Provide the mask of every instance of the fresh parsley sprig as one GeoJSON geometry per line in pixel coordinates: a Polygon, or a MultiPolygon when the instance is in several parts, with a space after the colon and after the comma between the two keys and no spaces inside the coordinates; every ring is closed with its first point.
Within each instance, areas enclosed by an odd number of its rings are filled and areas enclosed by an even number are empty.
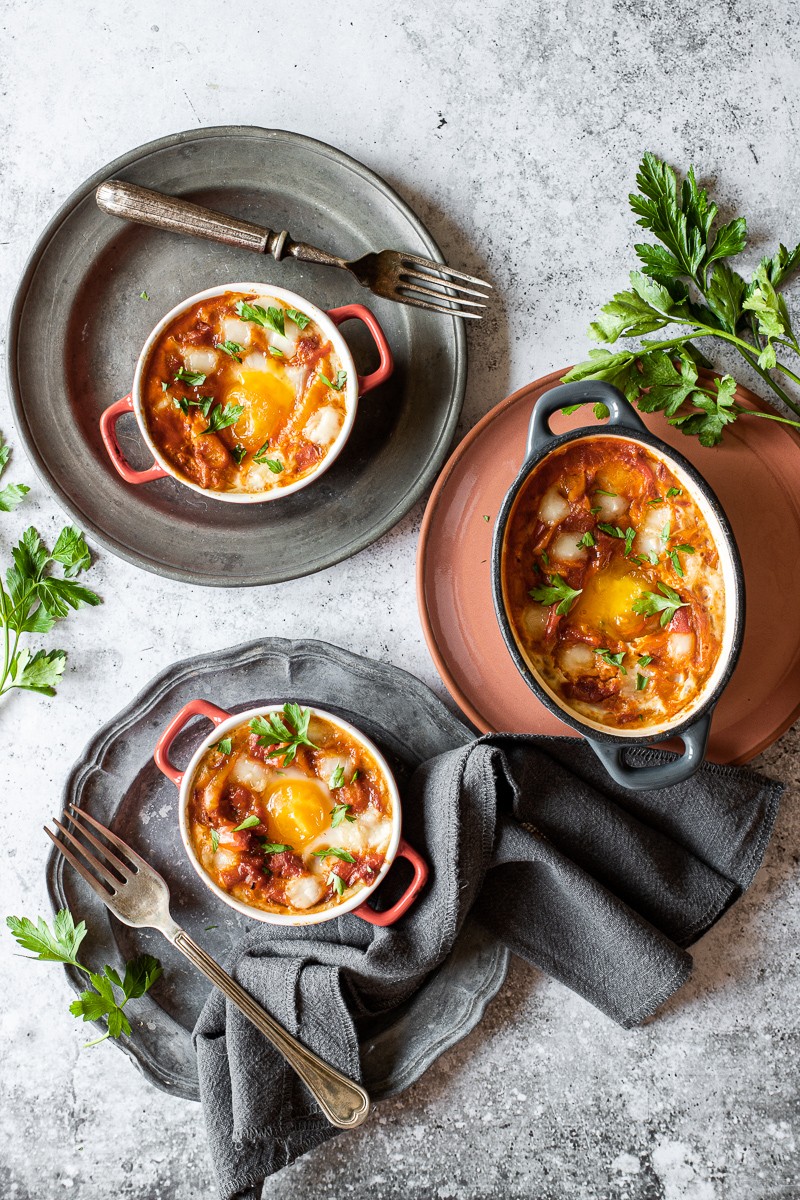
{"type": "Polygon", "coordinates": [[[57,622],[84,605],[95,606],[101,602],[97,594],[76,581],[75,576],[91,566],[90,552],[83,536],[75,527],[67,526],[60,533],[52,550],[48,550],[33,527],[28,528],[12,552],[13,565],[6,571],[5,586],[0,580],[0,696],[16,687],[51,697],[66,665],[66,653],[62,650],[32,652],[20,644],[23,635],[49,633],[57,622]],[[57,564],[62,568],[61,577],[50,573],[57,564]]]}
{"type": "Polygon", "coordinates": [[[52,927],[40,916],[36,923],[25,917],[8,916],[6,923],[17,943],[24,949],[31,951],[36,960],[58,962],[74,967],[87,977],[93,988],[82,991],[69,1007],[72,1014],[87,1021],[107,1020],[106,1034],[86,1044],[92,1047],[110,1037],[119,1038],[122,1034],[131,1035],[131,1025],[124,1010],[129,1000],[138,998],[145,994],[163,971],[157,959],[149,955],[141,955],[127,962],[122,975],[114,968],[106,965],[101,972],[94,972],[78,959],[78,952],[87,932],[85,921],[76,925],[69,909],[62,909],[56,916],[52,927]]]}
{"type": "Polygon", "coordinates": [[[650,153],[644,154],[637,177],[639,192],[628,197],[639,225],[653,234],[660,244],[639,243],[634,246],[641,268],[630,273],[630,289],[617,293],[590,326],[591,339],[608,344],[653,333],[671,325],[681,330],[672,337],[644,340],[630,350],[595,349],[563,378],[565,382],[596,378],[614,384],[644,412],[662,411],[670,423],[710,447],[721,442],[725,428],[740,416],[754,416],[800,427],[800,423],[776,414],[749,411],[734,400],[735,380],[728,374],[716,378],[711,389],[698,382],[698,366],[712,365],[694,343],[698,338],[721,341],[734,347],[779,398],[800,417],[800,405],[769,372],[775,371],[799,385],[800,375],[778,356],[779,349],[800,357],[800,348],[780,286],[800,264],[800,244],[790,252],[782,243],[771,258],[764,257],[748,282],[728,262],[746,247],[748,225],[742,216],[717,225],[718,207],[698,184],[691,166],[680,188],[673,168],[650,153]]]}
{"type": "Polygon", "coordinates": [[[334,805],[331,814],[331,827],[336,828],[345,821],[352,823],[356,822],[356,817],[351,814],[351,805],[345,803],[334,805]]]}
{"type": "Polygon", "coordinates": [[[342,861],[349,863],[355,863],[355,857],[347,851],[338,847],[327,847],[314,851],[313,857],[325,858],[329,856],[338,858],[342,861]]]}
{"type": "Polygon", "coordinates": [[[546,606],[557,605],[556,612],[561,615],[566,615],[570,610],[577,597],[581,595],[583,589],[572,589],[561,576],[557,574],[547,575],[548,583],[534,587],[529,591],[529,595],[536,601],[546,606]]]}
{"type": "Polygon", "coordinates": [[[250,721],[250,731],[257,735],[258,745],[270,748],[270,757],[282,755],[284,768],[295,759],[299,746],[304,745],[314,748],[319,748],[308,737],[311,710],[294,703],[288,703],[283,706],[282,715],[274,711],[267,716],[257,716],[250,721]]]}
{"type": "Polygon", "coordinates": [[[228,402],[224,407],[219,404],[215,405],[207,416],[208,424],[206,428],[201,431],[201,435],[219,431],[230,426],[234,425],[244,410],[243,406],[228,402]]]}
{"type": "Polygon", "coordinates": [[[347,381],[347,372],[343,370],[339,370],[333,381],[327,378],[322,372],[318,372],[318,378],[329,388],[338,391],[343,391],[347,381]]]}
{"type": "Polygon", "coordinates": [[[259,305],[240,300],[235,306],[236,312],[242,320],[253,322],[265,328],[271,329],[282,336],[285,336],[285,314],[283,309],[271,306],[266,309],[259,305]]]}
{"type": "Polygon", "coordinates": [[[627,670],[623,663],[625,652],[621,651],[617,653],[613,653],[607,649],[595,649],[595,654],[602,659],[609,665],[618,668],[622,675],[627,675],[627,670]]]}
{"type": "Polygon", "coordinates": [[[664,583],[659,582],[658,587],[662,595],[649,591],[644,592],[633,601],[632,610],[639,615],[650,616],[660,613],[660,625],[664,627],[669,624],[680,607],[689,607],[688,602],[683,602],[677,592],[664,583]]]}

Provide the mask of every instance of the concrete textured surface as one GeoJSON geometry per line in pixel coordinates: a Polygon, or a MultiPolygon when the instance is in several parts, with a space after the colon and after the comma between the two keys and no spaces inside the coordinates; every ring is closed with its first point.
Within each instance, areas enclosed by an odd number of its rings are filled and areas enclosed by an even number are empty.
{"type": "MultiPolygon", "coordinates": [[[[634,0],[575,0],[565,5],[487,0],[448,6],[310,1],[291,8],[226,6],[205,1],[15,4],[2,0],[0,59],[0,301],[3,323],[28,249],[56,207],[84,177],[136,144],[185,128],[229,122],[289,128],[332,142],[387,177],[426,220],[451,262],[491,277],[498,297],[490,319],[470,331],[470,376],[462,433],[512,388],[584,354],[586,323],[632,266],[632,222],[625,202],[642,149],[650,148],[680,165],[693,160],[727,207],[751,216],[750,263],[775,242],[800,240],[794,145],[800,117],[797,7],[788,0],[655,4],[634,0]]],[[[797,1112],[800,736],[791,730],[756,763],[789,784],[774,838],[752,892],[697,946],[695,979],[647,1028],[623,1033],[580,999],[518,962],[480,1027],[401,1099],[380,1106],[369,1127],[331,1142],[267,1183],[268,1197],[429,1197],[470,1200],[493,1196],[563,1200],[786,1200],[800,1196],[797,1112]]],[[[57,701],[15,695],[0,711],[3,769],[2,912],[45,913],[43,820],[54,811],[66,771],[89,735],[168,661],[262,634],[320,637],[405,667],[443,693],[420,635],[412,574],[421,505],[382,543],[318,577],[236,595],[234,629],[230,595],[161,581],[100,552],[91,576],[106,604],[64,624],[59,639],[71,658],[57,701]]],[[[186,1199],[214,1194],[199,1108],[151,1089],[111,1045],[84,1051],[85,1034],[66,1011],[70,996],[58,967],[22,962],[2,935],[0,1190],[5,1200],[60,1196],[186,1199]]],[[[0,524],[1,554],[28,522],[51,534],[62,516],[17,450],[9,477],[33,484],[27,504],[0,524]]],[[[0,429],[14,441],[6,394],[1,395],[0,429]]]]}

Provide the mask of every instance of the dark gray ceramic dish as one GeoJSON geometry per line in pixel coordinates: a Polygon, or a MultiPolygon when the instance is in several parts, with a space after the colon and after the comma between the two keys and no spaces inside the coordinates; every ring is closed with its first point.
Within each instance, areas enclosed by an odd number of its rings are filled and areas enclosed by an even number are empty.
{"type": "MultiPolygon", "coordinates": [[[[100,211],[93,200],[95,187],[110,176],[168,192],[280,230],[352,258],[373,249],[396,248],[442,259],[430,234],[402,199],[377,175],[336,149],[295,133],[246,127],[219,127],[182,133],[142,146],[101,169],[71,196],[42,235],[24,271],[11,314],[8,342],[9,386],[18,433],[38,472],[76,522],[112,552],[149,571],[193,583],[228,587],[271,583],[307,575],[357,553],[393,527],[419,498],[435,476],[447,452],[462,405],[466,371],[465,337],[461,321],[375,298],[345,272],[268,257],[122,222],[100,211]],[[393,377],[362,402],[347,448],[332,468],[309,488],[267,505],[242,506],[218,503],[167,478],[134,488],[117,476],[100,442],[99,413],[130,390],[138,352],[155,323],[179,300],[208,287],[240,279],[264,280],[296,291],[325,309],[358,300],[376,312],[396,358],[393,377]]],[[[120,446],[136,468],[150,465],[133,417],[119,425],[120,446]]],[[[353,321],[344,329],[360,371],[372,369],[374,351],[365,330],[353,321]]]]}
{"type": "MultiPolygon", "coordinates": [[[[174,917],[209,951],[222,959],[248,928],[247,920],[211,894],[192,868],[179,840],[176,789],[156,768],[152,756],[156,738],[185,701],[202,695],[233,711],[290,697],[329,709],[359,726],[380,747],[402,787],[419,761],[467,742],[473,735],[424,685],[407,673],[320,642],[270,639],[183,661],[164,671],[92,739],[67,780],[63,801],[82,806],[121,835],[163,874],[170,885],[174,917]],[[413,728],[412,745],[403,732],[413,728]]],[[[208,992],[208,983],[156,932],[128,928],[115,920],[79,876],[53,851],[48,861],[47,883],[54,910],[67,905],[88,924],[87,959],[117,966],[121,959],[144,951],[158,955],[164,967],[164,978],[131,1011],[132,1036],[115,1043],[131,1057],[150,1081],[171,1094],[200,1099],[190,1031],[208,992]]],[[[396,1094],[418,1079],[436,1057],[464,1037],[475,1026],[505,978],[509,954],[475,925],[466,924],[449,958],[407,1005],[362,1029],[361,1045],[366,1084],[375,1099],[396,1094]]],[[[203,721],[188,726],[175,743],[176,760],[185,761],[208,730],[203,721]]],[[[85,985],[76,972],[66,971],[76,992],[85,985]]]]}
{"type": "Polygon", "coordinates": [[[535,404],[530,423],[527,444],[520,472],[505,497],[494,529],[492,553],[492,586],[495,611],[505,642],[520,674],[538,699],[555,715],[585,737],[611,777],[622,786],[634,790],[651,790],[679,783],[696,772],[704,760],[713,711],[734,670],[740,654],[744,635],[745,603],[744,577],[737,544],[722,506],[708,483],[688,460],[648,430],[636,412],[619,391],[608,383],[589,380],[562,385],[544,393],[535,404]],[[573,441],[607,434],[644,444],[679,469],[690,480],[694,493],[705,500],[719,528],[718,547],[723,562],[727,556],[732,586],[726,591],[725,602],[732,621],[727,652],[713,687],[707,687],[702,701],[686,720],[674,722],[665,732],[636,738],[598,728],[582,720],[579,714],[558,701],[544,686],[521,651],[507,613],[502,584],[502,560],[505,534],[514,505],[532,471],[553,451],[573,441]],[[608,426],[591,425],[556,436],[549,427],[549,417],[566,406],[602,402],[609,410],[608,426]],[[685,751],[668,762],[646,766],[633,765],[626,760],[626,749],[680,737],[685,751]]]}

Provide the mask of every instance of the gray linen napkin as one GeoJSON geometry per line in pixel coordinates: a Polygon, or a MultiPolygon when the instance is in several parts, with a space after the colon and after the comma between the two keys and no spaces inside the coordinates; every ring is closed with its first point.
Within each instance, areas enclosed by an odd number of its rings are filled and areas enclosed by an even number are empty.
{"type": "MultiPolygon", "coordinates": [[[[649,793],[633,793],[614,785],[582,740],[492,734],[421,765],[404,796],[404,834],[431,862],[431,878],[421,898],[396,926],[383,930],[349,915],[313,928],[254,927],[227,965],[242,985],[294,1035],[353,1078],[361,1078],[356,1018],[388,1011],[408,998],[447,955],[468,911],[518,954],[581,994],[626,1028],[644,1020],[687,979],[693,962],[684,947],[702,935],[751,882],[770,836],[782,787],[747,770],[707,765],[687,783],[649,793]]],[[[222,1197],[258,1196],[263,1179],[334,1134],[301,1083],[262,1036],[215,990],[209,997],[195,1029],[200,1085],[212,1157],[222,1197]]],[[[664,759],[658,751],[636,750],[632,760],[645,763],[664,759]]],[[[381,888],[391,890],[391,875],[381,888]]]]}

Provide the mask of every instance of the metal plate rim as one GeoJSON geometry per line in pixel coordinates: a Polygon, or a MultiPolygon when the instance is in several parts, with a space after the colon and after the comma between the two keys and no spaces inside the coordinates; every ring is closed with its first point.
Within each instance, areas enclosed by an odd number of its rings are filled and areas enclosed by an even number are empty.
{"type": "MultiPolygon", "coordinates": [[[[61,507],[107,551],[131,564],[156,575],[199,586],[224,588],[265,586],[301,577],[295,572],[278,570],[266,578],[227,575],[213,580],[181,568],[166,569],[164,563],[133,550],[104,531],[72,501],[35,446],[26,421],[17,361],[17,342],[23,311],[35,271],[62,224],[99,184],[147,155],[189,142],[236,136],[270,141],[284,136],[328,157],[370,183],[387,198],[416,230],[434,259],[445,262],[439,246],[415,212],[382,177],[341,150],[318,139],[289,130],[243,125],[230,125],[186,130],[144,143],[107,163],[77,187],[58,208],[36,241],[27,258],[14,294],[7,325],[6,377],[15,429],[39,480],[53,493],[61,507]]],[[[426,466],[413,485],[371,531],[317,562],[310,576],[354,556],[384,536],[414,507],[438,474],[446,458],[462,409],[466,386],[466,336],[462,322],[451,317],[454,342],[453,403],[426,466]]]]}

